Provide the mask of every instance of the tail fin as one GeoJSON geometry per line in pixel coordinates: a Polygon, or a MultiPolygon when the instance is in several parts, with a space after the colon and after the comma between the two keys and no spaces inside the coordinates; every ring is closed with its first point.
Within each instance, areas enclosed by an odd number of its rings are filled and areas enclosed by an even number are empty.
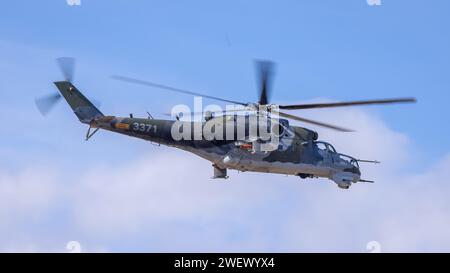
{"type": "Polygon", "coordinates": [[[73,110],[76,115],[81,122],[89,124],[92,120],[104,116],[76,87],[69,81],[59,81],[54,83],[60,92],[73,110]]]}

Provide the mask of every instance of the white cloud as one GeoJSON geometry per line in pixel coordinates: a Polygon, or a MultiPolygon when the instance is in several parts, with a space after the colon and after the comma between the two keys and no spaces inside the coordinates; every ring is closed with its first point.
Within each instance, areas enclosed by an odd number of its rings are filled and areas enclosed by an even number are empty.
{"type": "Polygon", "coordinates": [[[185,152],[169,150],[163,154],[155,153],[125,166],[110,166],[105,168],[92,170],[82,178],[74,198],[77,203],[76,214],[80,222],[84,224],[87,229],[97,229],[107,233],[111,231],[121,231],[142,230],[147,222],[176,221],[182,221],[203,218],[215,218],[214,213],[227,213],[232,208],[239,209],[254,205],[270,199],[271,191],[276,187],[265,182],[258,183],[253,179],[248,179],[212,180],[212,168],[210,163],[185,152]],[[102,221],[98,221],[100,215],[102,221]],[[236,207],[237,203],[241,207],[236,207]]]}
{"type": "Polygon", "coordinates": [[[0,170],[0,214],[2,219],[10,219],[8,216],[12,215],[16,217],[20,216],[22,212],[29,213],[31,210],[36,217],[37,217],[47,209],[52,204],[56,194],[55,177],[54,172],[51,170],[28,169],[16,174],[8,173],[0,170]],[[14,203],[14,207],[10,205],[14,203]]]}
{"type": "MultiPolygon", "coordinates": [[[[1,175],[1,214],[8,224],[2,227],[3,231],[13,235],[17,229],[29,235],[22,237],[20,246],[8,245],[8,249],[26,248],[27,243],[37,250],[58,248],[62,241],[79,240],[84,250],[95,249],[155,251],[366,251],[366,243],[375,240],[381,243],[382,251],[450,251],[449,214],[450,208],[448,179],[450,167],[450,156],[441,160],[439,165],[421,173],[405,173],[402,169],[410,160],[407,155],[412,146],[406,135],[391,130],[378,116],[357,109],[322,111],[313,118],[358,129],[355,134],[343,134],[320,130],[321,138],[332,142],[339,151],[364,158],[382,160],[382,165],[362,165],[364,178],[376,180],[376,184],[356,184],[347,191],[338,189],[334,183],[324,179],[306,180],[278,175],[230,172],[230,180],[211,180],[212,170],[210,163],[185,152],[162,148],[151,149],[150,154],[123,165],[92,166],[64,183],[59,182],[45,170],[13,175],[1,175]],[[66,217],[63,221],[57,216],[45,225],[61,239],[57,241],[47,238],[36,238],[32,220],[27,227],[15,220],[19,211],[24,216],[50,217],[55,206],[59,206],[63,199],[66,217]],[[70,227],[70,232],[56,228],[60,222],[70,227]]],[[[0,237],[0,241],[15,242],[12,238],[0,237]]],[[[60,173],[65,179],[69,174],[60,173]]]]}
{"type": "Polygon", "coordinates": [[[39,230],[39,226],[49,214],[53,211],[53,207],[58,203],[58,194],[60,194],[62,188],[57,185],[57,180],[54,170],[46,168],[39,168],[36,166],[35,168],[23,170],[17,173],[13,173],[0,170],[0,242],[1,247],[0,251],[31,251],[38,249],[35,245],[35,238],[29,236],[30,231],[39,230]]]}
{"type": "Polygon", "coordinates": [[[450,207],[450,202],[448,198],[450,191],[450,154],[434,167],[424,173],[413,175],[404,175],[404,183],[395,185],[393,190],[386,197],[387,203],[392,206],[396,206],[396,208],[386,215],[385,223],[379,227],[386,246],[405,251],[413,251],[419,249],[429,251],[450,251],[450,219],[449,215],[450,207]]]}

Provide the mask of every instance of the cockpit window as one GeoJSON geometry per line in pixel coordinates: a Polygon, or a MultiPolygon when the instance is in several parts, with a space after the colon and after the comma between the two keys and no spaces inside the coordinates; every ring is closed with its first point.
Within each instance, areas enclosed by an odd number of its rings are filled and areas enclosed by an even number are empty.
{"type": "Polygon", "coordinates": [[[316,142],[315,144],[319,149],[323,150],[327,150],[327,148],[325,144],[326,143],[320,142],[316,142]]]}
{"type": "Polygon", "coordinates": [[[322,150],[326,151],[330,151],[334,153],[336,153],[336,151],[334,147],[328,143],[320,141],[315,141],[317,142],[314,142],[317,147],[322,150]]]}
{"type": "Polygon", "coordinates": [[[344,160],[353,165],[354,167],[359,168],[359,166],[358,161],[354,158],[343,154],[339,154],[339,157],[344,160]]]}
{"type": "Polygon", "coordinates": [[[334,147],[332,145],[328,144],[327,145],[329,150],[335,153],[336,153],[336,151],[334,147]]]}

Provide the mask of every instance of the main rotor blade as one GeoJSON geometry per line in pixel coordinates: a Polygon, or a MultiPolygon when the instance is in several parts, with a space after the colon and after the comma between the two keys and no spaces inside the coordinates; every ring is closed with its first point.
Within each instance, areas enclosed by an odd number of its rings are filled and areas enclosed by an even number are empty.
{"type": "Polygon", "coordinates": [[[41,114],[45,116],[48,112],[50,112],[59,101],[61,99],[61,95],[58,93],[49,95],[39,98],[35,99],[35,102],[38,109],[41,113],[41,114]]]}
{"type": "Polygon", "coordinates": [[[256,64],[257,73],[259,84],[259,98],[258,103],[261,105],[265,105],[269,103],[269,99],[271,94],[271,81],[273,73],[274,67],[274,63],[269,61],[257,61],[256,64]]]}
{"type": "Polygon", "coordinates": [[[412,103],[416,102],[416,98],[397,98],[395,99],[387,99],[371,100],[351,101],[347,102],[327,103],[304,104],[292,105],[279,105],[279,109],[292,110],[306,109],[319,108],[344,107],[346,106],[367,105],[383,104],[404,103],[412,103]]]}
{"type": "Polygon", "coordinates": [[[282,117],[283,117],[299,121],[312,124],[323,127],[339,131],[344,132],[353,132],[353,130],[324,123],[308,119],[285,113],[272,111],[272,113],[273,113],[282,117]]]}
{"type": "Polygon", "coordinates": [[[201,96],[207,98],[234,104],[247,105],[247,103],[240,102],[221,98],[190,91],[160,84],[142,80],[123,76],[114,75],[110,77],[116,80],[117,80],[136,84],[153,87],[170,91],[186,94],[197,96],[201,96]]]}
{"type": "Polygon", "coordinates": [[[74,73],[75,67],[75,59],[71,57],[60,57],[62,58],[57,58],[57,62],[63,74],[66,81],[72,82],[73,80],[74,73]]]}

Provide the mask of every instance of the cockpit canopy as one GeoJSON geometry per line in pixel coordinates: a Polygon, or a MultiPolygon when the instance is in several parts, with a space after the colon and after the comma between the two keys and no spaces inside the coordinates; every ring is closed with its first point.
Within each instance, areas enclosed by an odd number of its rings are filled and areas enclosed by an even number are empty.
{"type": "Polygon", "coordinates": [[[359,166],[358,161],[354,158],[350,156],[342,154],[338,154],[340,158],[341,159],[353,165],[354,167],[359,168],[359,166]]]}
{"type": "Polygon", "coordinates": [[[348,155],[337,153],[335,148],[329,143],[321,141],[314,141],[313,143],[317,148],[322,150],[325,151],[333,153],[342,160],[352,165],[357,168],[359,168],[358,160],[348,155]]]}
{"type": "Polygon", "coordinates": [[[320,141],[314,141],[313,144],[318,148],[325,151],[329,151],[335,153],[336,153],[336,151],[334,147],[330,144],[326,142],[320,141]]]}

